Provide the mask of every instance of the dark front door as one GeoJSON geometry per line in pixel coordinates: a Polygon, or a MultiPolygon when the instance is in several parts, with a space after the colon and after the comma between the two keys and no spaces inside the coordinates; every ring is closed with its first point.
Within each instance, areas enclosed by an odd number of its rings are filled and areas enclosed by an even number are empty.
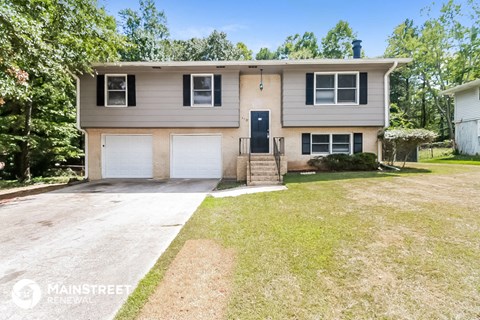
{"type": "Polygon", "coordinates": [[[269,153],[269,111],[251,111],[251,153],[269,153]]]}

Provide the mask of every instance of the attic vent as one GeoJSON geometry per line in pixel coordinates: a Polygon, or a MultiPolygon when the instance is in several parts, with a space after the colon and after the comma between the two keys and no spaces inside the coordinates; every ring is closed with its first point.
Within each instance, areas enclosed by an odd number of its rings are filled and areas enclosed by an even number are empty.
{"type": "Polygon", "coordinates": [[[216,66],[216,68],[220,69],[224,69],[226,67],[224,66],[216,66]]]}
{"type": "Polygon", "coordinates": [[[155,69],[162,69],[162,68],[158,66],[155,66],[151,68],[155,69]]]}
{"type": "Polygon", "coordinates": [[[254,69],[258,67],[256,66],[248,66],[248,68],[254,69]]]}

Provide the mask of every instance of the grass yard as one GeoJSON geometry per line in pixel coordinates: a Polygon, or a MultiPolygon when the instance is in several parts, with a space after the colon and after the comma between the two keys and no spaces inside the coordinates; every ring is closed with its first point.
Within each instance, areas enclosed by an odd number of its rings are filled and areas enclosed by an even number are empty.
{"type": "Polygon", "coordinates": [[[231,198],[207,198],[155,266],[143,280],[117,315],[116,319],[135,319],[146,301],[161,280],[170,264],[188,239],[210,239],[235,252],[236,262],[233,273],[233,286],[226,311],[226,318],[231,319],[479,319],[480,313],[480,167],[431,164],[415,164],[416,168],[399,173],[322,173],[314,175],[289,174],[284,178],[289,190],[269,193],[260,193],[231,198]]]}
{"type": "Polygon", "coordinates": [[[480,155],[476,155],[472,156],[468,155],[454,155],[452,148],[433,148],[433,150],[427,149],[420,150],[419,155],[419,162],[432,163],[457,164],[480,165],[480,155]]]}

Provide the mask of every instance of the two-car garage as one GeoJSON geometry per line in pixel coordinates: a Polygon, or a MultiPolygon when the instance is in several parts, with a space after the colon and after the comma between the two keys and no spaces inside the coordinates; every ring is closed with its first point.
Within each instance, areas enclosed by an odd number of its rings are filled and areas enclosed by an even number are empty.
{"type": "Polygon", "coordinates": [[[167,139],[156,141],[154,136],[147,134],[128,135],[124,134],[103,134],[102,139],[102,178],[154,178],[154,162],[166,167],[170,161],[170,178],[222,178],[222,135],[206,134],[195,134],[191,135],[179,134],[173,134],[167,139]],[[153,152],[163,148],[169,148],[170,159],[154,159],[161,156],[153,152]]]}

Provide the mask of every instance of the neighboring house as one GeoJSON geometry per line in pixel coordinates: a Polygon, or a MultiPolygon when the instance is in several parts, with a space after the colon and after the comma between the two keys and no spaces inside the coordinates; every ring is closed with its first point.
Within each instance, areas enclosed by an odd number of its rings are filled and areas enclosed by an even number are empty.
{"type": "Polygon", "coordinates": [[[245,61],[171,62],[130,62],[94,64],[95,76],[82,75],[79,80],[79,127],[87,133],[86,146],[87,172],[89,179],[114,178],[233,178],[259,184],[276,179],[287,170],[300,170],[308,168],[307,161],[314,156],[335,153],[378,152],[382,150],[376,134],[389,123],[389,74],[397,67],[408,63],[410,59],[357,59],[343,60],[245,61]]]}
{"type": "Polygon", "coordinates": [[[480,79],[440,92],[441,94],[454,96],[455,102],[454,120],[455,126],[455,139],[456,147],[460,153],[472,155],[480,154],[480,79]]]}

